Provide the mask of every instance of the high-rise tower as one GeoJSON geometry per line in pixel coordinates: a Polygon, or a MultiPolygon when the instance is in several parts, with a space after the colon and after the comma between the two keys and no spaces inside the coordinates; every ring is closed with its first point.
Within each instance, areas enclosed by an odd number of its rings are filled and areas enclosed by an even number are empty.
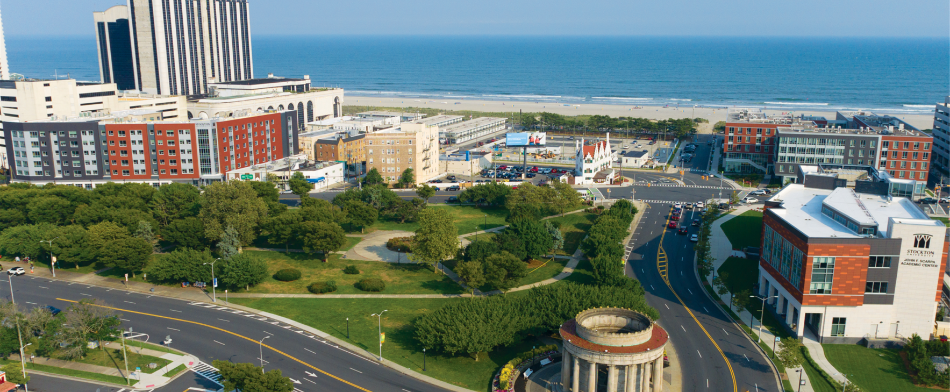
{"type": "Polygon", "coordinates": [[[0,18],[0,80],[7,80],[11,78],[11,73],[8,62],[5,44],[5,39],[3,33],[2,22],[2,18],[0,18]]]}

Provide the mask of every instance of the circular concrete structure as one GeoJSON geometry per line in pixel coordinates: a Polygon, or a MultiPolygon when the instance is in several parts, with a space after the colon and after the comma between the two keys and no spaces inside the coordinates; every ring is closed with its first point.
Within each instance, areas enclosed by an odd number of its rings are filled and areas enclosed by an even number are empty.
{"type": "Polygon", "coordinates": [[[668,341],[668,333],[643,313],[621,308],[598,308],[580,312],[575,318],[564,323],[560,329],[564,347],[562,361],[561,381],[562,390],[576,392],[661,392],[663,382],[663,353],[668,341]],[[605,372],[607,380],[598,380],[598,375],[605,372]]]}

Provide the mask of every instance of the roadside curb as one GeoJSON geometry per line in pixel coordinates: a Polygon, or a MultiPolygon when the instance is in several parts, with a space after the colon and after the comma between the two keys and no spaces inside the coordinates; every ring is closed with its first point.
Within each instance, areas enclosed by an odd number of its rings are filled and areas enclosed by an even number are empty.
{"type": "Polygon", "coordinates": [[[703,292],[706,296],[729,320],[735,327],[741,331],[743,336],[750,342],[763,357],[767,359],[775,379],[777,387],[777,391],[784,391],[784,387],[777,367],[772,359],[764,351],[759,345],[731,316],[709,293],[705,288],[704,283],[698,272],[698,255],[694,253],[693,268],[694,276],[701,287],[703,292]]]}
{"type": "MultiPolygon", "coordinates": [[[[245,306],[228,303],[226,302],[224,306],[230,307],[250,313],[256,314],[276,320],[296,327],[311,333],[340,346],[344,347],[350,352],[382,365],[406,375],[439,387],[458,392],[475,392],[475,391],[453,385],[404,367],[384,358],[381,362],[377,356],[369,352],[350,343],[326,333],[317,329],[287,318],[245,306]]],[[[219,302],[218,306],[222,306],[219,302]]]]}

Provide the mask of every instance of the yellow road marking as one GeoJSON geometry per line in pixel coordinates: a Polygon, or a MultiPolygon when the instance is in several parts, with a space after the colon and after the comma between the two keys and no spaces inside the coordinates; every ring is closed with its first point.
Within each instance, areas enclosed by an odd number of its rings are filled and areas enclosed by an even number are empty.
{"type": "MultiPolygon", "coordinates": [[[[93,305],[100,307],[113,310],[149,316],[197,325],[220,331],[237,337],[242,338],[254,343],[261,343],[256,340],[224,329],[198,322],[153,314],[99,305],[93,305]]],[[[372,392],[367,389],[361,387],[318,368],[268,345],[262,345],[269,349],[312,369],[324,374],[339,381],[365,392],[372,392]]],[[[57,298],[57,300],[74,303],[77,303],[78,301],[57,298]]]]}
{"type": "MultiPolygon", "coordinates": [[[[700,328],[702,329],[707,337],[713,344],[721,355],[729,370],[733,385],[733,391],[738,392],[738,388],[735,375],[734,370],[730,362],[722,350],[702,324],[678,294],[671,286],[668,275],[668,262],[667,255],[663,246],[663,240],[668,229],[664,224],[664,229],[659,243],[657,265],[657,269],[662,278],[670,290],[681,304],[687,311],[700,328]]],[[[669,210],[672,214],[672,205],[669,210]]],[[[667,225],[670,221],[668,217],[667,225]]]]}

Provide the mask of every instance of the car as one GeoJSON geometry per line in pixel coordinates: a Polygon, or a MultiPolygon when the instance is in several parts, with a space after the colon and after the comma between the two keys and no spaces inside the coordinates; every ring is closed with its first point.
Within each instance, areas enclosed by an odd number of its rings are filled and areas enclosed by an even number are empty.
{"type": "Polygon", "coordinates": [[[701,220],[699,219],[693,219],[692,224],[692,226],[700,226],[701,220]]]}
{"type": "Polygon", "coordinates": [[[685,226],[680,226],[678,230],[678,233],[681,234],[687,234],[688,232],[688,228],[685,226]]]}
{"type": "Polygon", "coordinates": [[[939,199],[939,203],[950,203],[950,197],[944,197],[939,199]]]}
{"type": "Polygon", "coordinates": [[[20,267],[13,267],[7,270],[8,275],[21,275],[25,274],[25,272],[24,268],[20,267]]]}
{"type": "Polygon", "coordinates": [[[748,194],[751,195],[767,195],[768,193],[766,190],[762,189],[759,189],[752,191],[748,194]]]}
{"type": "Polygon", "coordinates": [[[693,242],[698,242],[699,239],[697,234],[692,234],[690,237],[690,241],[693,242]]]}
{"type": "Polygon", "coordinates": [[[684,206],[685,209],[691,209],[693,208],[693,204],[691,203],[685,203],[684,206]]]}
{"type": "Polygon", "coordinates": [[[532,178],[536,177],[536,173],[532,172],[528,173],[526,175],[527,178],[532,178]]]}
{"type": "Polygon", "coordinates": [[[677,227],[677,225],[675,221],[670,221],[667,226],[668,229],[676,229],[677,227]]]}
{"type": "Polygon", "coordinates": [[[694,207],[698,209],[706,208],[705,207],[705,203],[703,202],[696,202],[694,207]]]}
{"type": "Polygon", "coordinates": [[[459,184],[463,184],[469,182],[466,180],[462,179],[457,181],[459,184]]]}
{"type": "Polygon", "coordinates": [[[430,181],[428,182],[430,183],[442,183],[442,180],[432,180],[430,181]]]}
{"type": "Polygon", "coordinates": [[[457,180],[457,177],[453,175],[451,175],[447,177],[447,180],[452,181],[453,181],[453,182],[457,180]]]}
{"type": "Polygon", "coordinates": [[[742,250],[745,254],[747,259],[756,260],[758,260],[760,256],[760,248],[756,247],[747,247],[742,250]]]}
{"type": "Polygon", "coordinates": [[[936,199],[932,197],[925,197],[927,198],[922,198],[918,200],[919,203],[924,204],[935,204],[938,202],[937,199],[936,199]]]}
{"type": "Polygon", "coordinates": [[[448,191],[459,191],[461,189],[460,186],[456,185],[452,186],[449,187],[445,189],[448,191]]]}
{"type": "Polygon", "coordinates": [[[664,178],[660,180],[662,181],[660,182],[665,183],[672,183],[672,181],[666,178],[664,178]]]}
{"type": "Polygon", "coordinates": [[[508,170],[508,166],[507,165],[503,165],[503,166],[498,167],[498,170],[508,170]]]}
{"type": "Polygon", "coordinates": [[[456,196],[450,196],[446,201],[446,203],[452,203],[459,202],[459,198],[456,196]]]}
{"type": "Polygon", "coordinates": [[[533,173],[537,173],[539,171],[539,167],[535,166],[533,167],[532,167],[529,171],[533,173]]]}
{"type": "Polygon", "coordinates": [[[724,210],[729,209],[730,206],[729,203],[719,203],[718,207],[720,210],[724,210]]]}
{"type": "Polygon", "coordinates": [[[47,305],[47,306],[44,307],[51,312],[53,316],[55,316],[62,312],[61,309],[59,309],[55,307],[47,305]]]}
{"type": "Polygon", "coordinates": [[[680,215],[676,213],[675,213],[671,215],[670,219],[673,221],[679,221],[680,219],[680,215]]]}
{"type": "Polygon", "coordinates": [[[680,203],[676,203],[672,206],[676,209],[682,209],[683,205],[680,203]]]}
{"type": "Polygon", "coordinates": [[[747,196],[741,200],[741,202],[750,204],[758,202],[759,200],[755,198],[747,196]]]}

